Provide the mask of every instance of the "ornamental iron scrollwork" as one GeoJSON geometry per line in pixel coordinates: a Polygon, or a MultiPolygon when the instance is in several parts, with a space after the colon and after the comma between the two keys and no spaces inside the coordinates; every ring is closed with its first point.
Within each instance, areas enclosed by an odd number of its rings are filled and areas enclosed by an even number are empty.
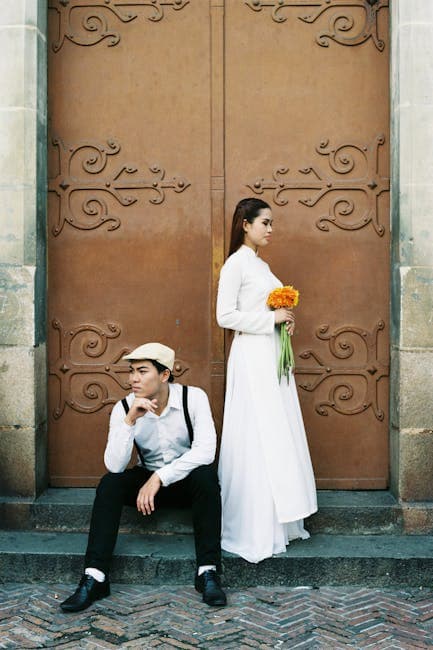
{"type": "Polygon", "coordinates": [[[384,236],[385,227],[379,222],[378,199],[383,192],[388,192],[390,187],[390,179],[379,174],[379,147],[385,143],[384,135],[378,135],[370,145],[364,145],[352,143],[345,143],[332,147],[327,139],[322,140],[316,150],[320,155],[328,157],[328,163],[332,173],[322,170],[316,165],[306,166],[298,170],[307,179],[297,178],[290,180],[282,178],[290,171],[288,166],[279,166],[273,169],[272,179],[258,178],[246,186],[257,194],[262,194],[266,190],[273,190],[272,200],[277,205],[282,206],[288,204],[288,200],[280,195],[286,192],[296,190],[318,190],[315,195],[299,199],[300,203],[310,208],[316,206],[326,195],[330,194],[330,202],[327,214],[321,216],[316,222],[317,228],[323,231],[330,231],[329,223],[343,230],[359,230],[371,223],[378,236],[384,236]],[[355,191],[360,192],[366,197],[366,205],[359,218],[355,221],[347,219],[356,211],[355,201],[347,193],[355,191]],[[356,177],[343,177],[353,171],[357,173],[356,177]],[[357,168],[362,166],[356,160],[355,155],[363,161],[362,170],[357,168]],[[344,191],[343,195],[334,193],[339,191],[344,191]]]}
{"type": "Polygon", "coordinates": [[[63,413],[67,404],[74,411],[89,414],[101,410],[104,406],[115,403],[117,399],[109,396],[109,391],[105,382],[106,377],[112,380],[121,388],[126,391],[129,387],[129,383],[120,377],[129,371],[127,365],[118,363],[122,356],[128,352],[126,348],[119,351],[108,361],[95,362],[105,354],[110,340],[119,337],[121,330],[117,324],[108,324],[106,331],[95,324],[83,324],[73,328],[64,328],[58,319],[54,319],[51,326],[58,332],[59,356],[49,370],[49,374],[56,377],[59,383],[59,392],[58,401],[53,412],[54,419],[59,419],[63,413]],[[82,375],[90,377],[82,388],[82,397],[88,400],[87,404],[80,401],[80,397],[74,396],[72,382],[76,375],[82,375]],[[77,337],[82,337],[81,344],[81,350],[87,362],[77,361],[72,358],[72,345],[77,341],[77,337]]]}
{"type": "MultiPolygon", "coordinates": [[[[123,348],[112,355],[108,361],[104,360],[97,361],[106,353],[110,340],[118,338],[121,333],[121,329],[118,325],[109,323],[105,329],[93,324],[83,324],[70,328],[64,328],[59,319],[54,319],[51,326],[58,332],[58,357],[49,369],[49,374],[56,377],[59,383],[59,389],[58,400],[53,412],[54,419],[59,419],[65,411],[66,406],[79,413],[88,414],[94,413],[109,405],[116,403],[119,398],[111,396],[106,382],[112,380],[124,391],[130,391],[130,386],[127,376],[129,371],[129,363],[119,363],[122,357],[131,351],[130,347],[123,348]],[[77,396],[74,391],[73,380],[77,375],[89,377],[81,388],[82,394],[77,396]],[[80,347],[83,359],[77,360],[74,356],[73,346],[77,344],[80,347]],[[88,401],[83,403],[83,398],[88,401]]],[[[185,374],[189,369],[188,363],[180,359],[175,359],[173,375],[177,378],[185,374]]]]}
{"type": "Polygon", "coordinates": [[[304,7],[313,10],[298,17],[302,21],[306,23],[313,23],[326,12],[333,9],[337,10],[329,19],[328,30],[320,31],[316,36],[317,45],[328,48],[330,39],[341,45],[352,46],[362,44],[371,38],[376,48],[382,52],[385,47],[385,43],[378,35],[378,14],[381,9],[389,6],[389,0],[249,0],[245,0],[245,4],[256,12],[260,12],[266,7],[272,8],[271,15],[274,22],[281,23],[285,22],[288,18],[281,13],[283,9],[295,7],[304,7]],[[348,12],[349,8],[359,8],[365,11],[365,20],[358,25],[352,14],[348,12]]]}
{"type": "Polygon", "coordinates": [[[335,359],[348,362],[356,352],[354,343],[343,337],[349,335],[355,336],[360,343],[360,348],[365,350],[365,363],[354,363],[350,365],[329,363],[325,362],[319,354],[311,349],[303,351],[299,356],[303,359],[314,359],[317,363],[316,367],[308,367],[296,366],[296,375],[310,375],[317,376],[311,381],[304,381],[299,383],[300,388],[309,392],[313,392],[325,381],[332,384],[329,389],[328,400],[322,401],[314,407],[316,411],[320,416],[329,416],[329,408],[343,415],[352,415],[361,413],[372,407],[375,417],[380,421],[384,421],[385,412],[378,404],[378,383],[384,377],[389,376],[389,365],[382,363],[378,357],[378,333],[385,328],[385,322],[380,319],[371,332],[355,326],[343,326],[337,329],[333,333],[329,332],[329,325],[325,324],[317,328],[316,335],[319,340],[328,342],[329,351],[335,359]],[[350,380],[351,378],[360,377],[365,381],[365,393],[359,396],[350,380]],[[344,403],[349,401],[356,406],[350,407],[344,403]]]}
{"type": "Polygon", "coordinates": [[[134,177],[138,170],[134,165],[124,164],[113,173],[102,177],[98,177],[106,168],[109,156],[114,156],[120,152],[121,146],[114,140],[108,140],[106,146],[92,141],[86,141],[73,145],[67,145],[59,138],[53,138],[53,145],[58,148],[59,172],[57,176],[49,179],[48,190],[55,193],[58,198],[59,208],[57,222],[52,229],[54,236],[58,236],[66,223],[79,230],[93,230],[107,223],[109,232],[117,229],[121,223],[119,218],[110,213],[109,207],[105,199],[109,195],[122,206],[129,207],[138,200],[136,196],[124,193],[131,190],[150,190],[154,194],[148,201],[153,204],[161,204],[165,199],[165,191],[170,189],[177,193],[183,192],[191,184],[182,177],[165,178],[165,171],[158,163],[148,167],[154,178],[146,179],[134,177]],[[78,192],[86,192],[85,197],[81,205],[82,215],[77,215],[71,202],[72,195],[78,192]],[[80,172],[84,173],[80,179],[74,176],[71,169],[73,163],[81,167],[80,172]],[[84,153],[84,160],[78,161],[77,156],[84,153]]]}
{"type": "Polygon", "coordinates": [[[132,7],[142,8],[147,7],[153,11],[147,20],[154,22],[162,20],[165,14],[165,7],[170,7],[176,11],[183,9],[190,2],[188,0],[60,0],[49,0],[48,9],[56,11],[58,18],[58,38],[52,45],[53,51],[57,53],[62,47],[66,39],[74,44],[82,46],[92,46],[106,39],[109,47],[117,45],[121,38],[120,33],[111,29],[108,18],[113,17],[124,23],[128,23],[136,19],[138,14],[127,9],[132,7]],[[78,32],[72,19],[74,13],[79,13],[79,9],[87,10],[81,20],[78,32]]]}

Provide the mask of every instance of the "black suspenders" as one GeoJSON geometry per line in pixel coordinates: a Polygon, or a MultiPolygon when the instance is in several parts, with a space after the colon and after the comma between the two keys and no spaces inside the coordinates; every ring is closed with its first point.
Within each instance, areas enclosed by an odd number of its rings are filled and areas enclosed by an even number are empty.
{"type": "MultiPolygon", "coordinates": [[[[185,384],[182,387],[182,399],[184,416],[188,432],[191,445],[192,445],[194,433],[188,409],[188,388],[185,384]]],[[[135,439],[134,440],[134,444],[138,454],[143,467],[145,466],[144,460],[140,449],[135,439]]],[[[121,401],[124,408],[126,415],[129,411],[129,406],[125,397],[121,401]]]]}
{"type": "MultiPolygon", "coordinates": [[[[134,440],[134,445],[141,462],[142,466],[145,467],[144,459],[140,449],[135,439],[134,440]]],[[[129,410],[129,406],[127,401],[124,397],[121,401],[124,408],[126,414],[128,414],[129,410]]]]}
{"type": "Polygon", "coordinates": [[[188,386],[184,385],[182,387],[182,397],[184,417],[186,422],[187,427],[190,441],[191,446],[193,442],[194,433],[188,409],[188,386]]]}

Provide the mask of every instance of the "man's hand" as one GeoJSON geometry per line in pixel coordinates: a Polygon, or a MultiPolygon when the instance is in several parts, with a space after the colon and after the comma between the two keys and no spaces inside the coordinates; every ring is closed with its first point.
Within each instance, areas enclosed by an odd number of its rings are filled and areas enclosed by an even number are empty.
{"type": "Polygon", "coordinates": [[[147,411],[153,412],[154,414],[158,406],[158,403],[156,399],[150,400],[146,398],[142,397],[135,397],[135,398],[125,419],[125,423],[131,426],[135,425],[137,419],[144,416],[147,411]]]}
{"type": "Polygon", "coordinates": [[[137,510],[144,515],[150,515],[155,509],[154,502],[154,498],[161,486],[161,480],[158,474],[155,472],[141,488],[138,494],[136,504],[137,502],[137,510]]]}

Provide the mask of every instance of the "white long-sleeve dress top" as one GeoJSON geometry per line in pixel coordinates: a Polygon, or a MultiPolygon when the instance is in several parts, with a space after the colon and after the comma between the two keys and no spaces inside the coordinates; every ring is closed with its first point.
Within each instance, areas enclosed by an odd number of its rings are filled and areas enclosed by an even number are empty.
{"type": "MultiPolygon", "coordinates": [[[[104,456],[104,461],[108,471],[116,473],[124,471],[130,460],[135,439],[141,451],[146,468],[157,472],[164,486],[183,479],[197,466],[210,464],[214,460],[216,448],[216,433],[208,398],[205,392],[197,387],[188,386],[188,409],[194,433],[193,442],[191,446],[182,403],[182,384],[170,383],[169,388],[169,396],[167,406],[159,416],[150,412],[137,419],[135,425],[131,426],[125,423],[126,413],[121,401],[116,403],[111,414],[108,438],[104,456]]],[[[131,393],[126,397],[129,407],[133,403],[135,395],[131,393]]]]}
{"type": "Polygon", "coordinates": [[[219,470],[223,512],[222,547],[252,562],[257,562],[276,553],[284,551],[289,539],[309,537],[303,526],[303,519],[317,510],[315,483],[294,377],[288,383],[285,377],[278,381],[277,364],[280,351],[280,328],[275,326],[275,315],[266,305],[269,292],[283,285],[269,267],[252,249],[244,245],[227,259],[220,273],[217,303],[217,322],[222,327],[236,330],[229,356],[219,470]]]}

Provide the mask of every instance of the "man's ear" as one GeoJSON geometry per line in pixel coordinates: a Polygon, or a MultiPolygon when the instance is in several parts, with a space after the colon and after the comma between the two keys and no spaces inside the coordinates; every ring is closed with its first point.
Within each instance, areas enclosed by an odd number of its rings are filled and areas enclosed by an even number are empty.
{"type": "Polygon", "coordinates": [[[170,370],[167,369],[163,371],[161,380],[162,380],[163,383],[167,383],[170,377],[170,370]]]}

